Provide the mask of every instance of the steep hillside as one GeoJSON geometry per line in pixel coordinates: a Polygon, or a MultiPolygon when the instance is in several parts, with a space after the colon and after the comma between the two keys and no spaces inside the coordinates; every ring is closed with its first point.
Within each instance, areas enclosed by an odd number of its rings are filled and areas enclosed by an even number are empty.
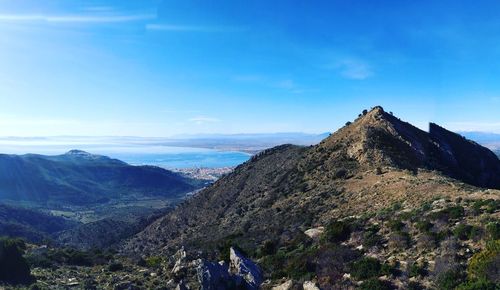
{"type": "MultiPolygon", "coordinates": [[[[196,195],[162,218],[152,224],[124,245],[125,252],[143,255],[171,254],[182,246],[193,253],[201,249],[205,258],[220,259],[228,245],[237,245],[262,263],[272,281],[281,275],[293,278],[315,277],[323,287],[335,285],[345,287],[363,278],[342,280],[342,273],[346,273],[348,264],[358,259],[360,254],[375,257],[385,263],[394,254],[402,254],[394,262],[425,257],[418,254],[417,241],[407,236],[419,224],[433,219],[432,236],[443,230],[440,237],[428,243],[438,243],[430,248],[433,254],[424,258],[433,265],[429,270],[442,273],[434,268],[436,254],[447,245],[440,242],[453,234],[455,223],[467,225],[471,223],[484,233],[486,228],[471,212],[482,213],[482,205],[490,207],[481,218],[484,223],[497,222],[499,191],[485,188],[500,188],[500,160],[489,150],[431,123],[430,132],[425,132],[387,113],[380,107],[375,107],[324,140],[316,146],[304,147],[285,145],[265,151],[239,167],[232,173],[196,195]],[[324,228],[331,227],[344,237],[324,243],[309,237],[315,232],[325,240],[324,228]],[[396,230],[391,234],[391,225],[381,227],[388,219],[404,217],[409,222],[393,226],[396,230]],[[329,264],[321,259],[322,255],[345,258],[341,264],[329,264]],[[324,277],[317,269],[321,267],[337,267],[333,276],[324,277]],[[336,221],[350,221],[344,230],[337,228],[336,221]],[[391,243],[407,243],[407,247],[391,248],[391,243]],[[350,237],[346,248],[333,248],[350,237]],[[360,252],[360,243],[367,239],[364,250],[360,252]],[[456,217],[450,218],[450,212],[460,212],[456,217]],[[352,236],[350,232],[356,232],[363,237],[352,236]],[[373,238],[379,242],[369,242],[373,238]]],[[[493,236],[481,234],[472,248],[475,252],[486,244],[480,239],[493,236]]],[[[393,282],[408,287],[408,280],[393,277],[393,282]]],[[[462,268],[471,257],[468,253],[457,265],[462,268]]],[[[436,281],[425,278],[421,282],[436,286],[436,281]]],[[[398,271],[409,271],[398,266],[398,271]]]]}
{"type": "Polygon", "coordinates": [[[395,202],[405,202],[412,206],[439,196],[473,196],[482,190],[462,184],[451,177],[459,178],[463,181],[498,188],[500,184],[496,179],[500,174],[500,161],[487,149],[432,124],[431,132],[427,133],[383,111],[381,107],[375,108],[313,147],[281,146],[266,151],[239,167],[232,173],[184,203],[173,212],[149,227],[127,246],[132,250],[136,244],[139,251],[157,250],[167,247],[175,248],[181,245],[196,247],[216,243],[228,236],[239,235],[251,238],[251,243],[258,243],[277,235],[286,235],[289,230],[299,230],[318,222],[325,222],[331,219],[381,209],[395,202]],[[462,174],[467,168],[471,169],[468,175],[462,174]]]}
{"type": "Polygon", "coordinates": [[[0,204],[0,236],[20,237],[32,242],[41,242],[47,239],[51,239],[54,234],[71,228],[77,226],[77,223],[65,219],[60,217],[56,217],[33,210],[32,210],[0,204]]]}
{"type": "Polygon", "coordinates": [[[73,150],[65,154],[57,156],[47,156],[30,154],[21,156],[15,155],[0,155],[0,200],[8,200],[49,206],[68,205],[85,205],[104,202],[116,198],[136,198],[156,196],[176,198],[195,189],[197,185],[194,181],[167,170],[150,166],[131,166],[121,161],[77,150],[73,150]]]}

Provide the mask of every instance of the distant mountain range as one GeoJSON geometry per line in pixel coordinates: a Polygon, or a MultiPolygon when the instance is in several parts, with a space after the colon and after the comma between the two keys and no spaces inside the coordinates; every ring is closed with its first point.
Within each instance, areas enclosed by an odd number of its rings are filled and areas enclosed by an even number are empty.
{"type": "Polygon", "coordinates": [[[26,203],[34,205],[55,207],[59,206],[101,204],[114,199],[139,199],[148,197],[178,198],[202,186],[198,182],[162,168],[150,166],[132,166],[118,160],[77,150],[72,150],[63,155],[49,156],[31,154],[23,155],[0,155],[0,200],[26,203]]]}
{"type": "Polygon", "coordinates": [[[475,141],[484,146],[489,148],[494,151],[500,156],[500,134],[489,133],[481,132],[458,132],[462,135],[470,139],[475,141]]]}

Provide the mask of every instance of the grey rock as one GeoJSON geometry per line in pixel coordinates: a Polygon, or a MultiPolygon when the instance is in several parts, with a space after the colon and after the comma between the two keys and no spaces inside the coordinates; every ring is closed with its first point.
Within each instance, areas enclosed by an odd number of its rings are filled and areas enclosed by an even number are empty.
{"type": "Polygon", "coordinates": [[[246,283],[247,289],[259,289],[259,288],[263,281],[263,276],[262,271],[258,265],[249,259],[245,257],[237,250],[232,247],[230,249],[230,269],[232,273],[244,279],[246,283]]]}

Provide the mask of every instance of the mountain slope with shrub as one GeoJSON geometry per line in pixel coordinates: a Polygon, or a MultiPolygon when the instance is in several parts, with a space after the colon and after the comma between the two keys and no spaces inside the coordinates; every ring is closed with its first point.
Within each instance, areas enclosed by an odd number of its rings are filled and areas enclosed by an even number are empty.
{"type": "Polygon", "coordinates": [[[59,206],[76,205],[82,206],[105,202],[113,199],[124,198],[139,198],[159,196],[166,198],[177,198],[199,187],[197,182],[167,170],[151,166],[132,166],[118,160],[77,150],[73,150],[65,154],[56,156],[47,156],[31,154],[23,155],[0,155],[0,199],[37,205],[55,207],[59,206]]]}
{"type": "Polygon", "coordinates": [[[18,237],[33,242],[37,242],[39,243],[45,240],[49,240],[54,234],[70,229],[78,225],[78,223],[73,221],[43,213],[38,211],[0,204],[0,236],[18,237]]]}
{"type": "Polygon", "coordinates": [[[499,190],[500,160],[488,150],[451,132],[432,124],[429,132],[425,132],[387,113],[380,107],[375,107],[318,144],[310,147],[284,145],[262,152],[210,187],[200,192],[148,227],[124,245],[124,252],[146,255],[161,253],[170,254],[183,246],[189,251],[202,251],[207,259],[219,259],[230,245],[237,245],[264,266],[266,277],[276,284],[281,276],[297,280],[313,279],[323,287],[349,287],[374,285],[385,287],[384,281],[378,279],[386,274],[387,283],[408,289],[411,281],[428,286],[445,285],[452,274],[465,275],[464,269],[474,252],[486,248],[486,240],[495,240],[485,227],[486,223],[492,228],[497,227],[499,190]],[[410,280],[411,259],[430,264],[424,268],[436,276],[410,280]],[[331,225],[339,221],[346,224],[347,233],[340,238],[328,238],[337,235],[331,225]],[[370,276],[355,274],[357,270],[347,266],[358,260],[361,273],[372,268],[370,276]],[[448,255],[459,249],[468,251],[461,258],[448,255]],[[389,271],[389,267],[400,272],[403,278],[389,271]],[[419,249],[431,251],[431,255],[420,254],[419,249]],[[457,268],[440,269],[441,265],[452,265],[457,268]],[[317,231],[319,240],[308,234],[317,231]],[[379,262],[359,260],[371,257],[379,262]],[[351,278],[343,277],[350,272],[351,278]]]}

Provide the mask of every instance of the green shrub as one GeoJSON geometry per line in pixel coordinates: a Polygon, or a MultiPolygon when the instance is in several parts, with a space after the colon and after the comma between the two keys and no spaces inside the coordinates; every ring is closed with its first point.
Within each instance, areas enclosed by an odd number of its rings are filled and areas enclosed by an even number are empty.
{"type": "Polygon", "coordinates": [[[351,274],[354,278],[358,280],[362,280],[379,276],[381,272],[381,264],[377,259],[369,257],[364,257],[359,260],[352,263],[350,268],[351,274]]]}
{"type": "Polygon", "coordinates": [[[469,280],[484,280],[498,282],[498,266],[500,263],[500,240],[496,240],[489,243],[485,249],[473,255],[467,268],[467,273],[469,280]]]}
{"type": "Polygon", "coordinates": [[[371,278],[371,279],[364,281],[361,285],[359,289],[366,290],[388,290],[392,289],[391,285],[388,282],[382,281],[376,278],[371,278]]]}
{"type": "Polygon", "coordinates": [[[124,269],[123,264],[122,264],[119,262],[113,262],[108,265],[108,270],[112,272],[120,271],[124,269]]]}
{"type": "Polygon", "coordinates": [[[395,276],[395,277],[400,275],[401,274],[399,270],[396,267],[386,263],[385,263],[381,265],[381,267],[380,274],[389,276],[390,275],[395,276]]]}
{"type": "Polygon", "coordinates": [[[32,283],[33,279],[30,272],[30,268],[26,260],[23,256],[23,252],[25,251],[25,245],[23,241],[18,239],[2,238],[0,240],[0,281],[15,284],[27,284],[32,283]]]}
{"type": "Polygon", "coordinates": [[[414,281],[410,281],[408,284],[407,289],[410,290],[420,290],[424,289],[419,283],[414,281]]]}
{"type": "Polygon", "coordinates": [[[151,268],[156,268],[160,266],[162,262],[162,258],[159,256],[151,256],[145,259],[145,261],[147,266],[151,268]]]}
{"type": "Polygon", "coordinates": [[[477,227],[469,225],[461,224],[459,224],[459,225],[454,228],[456,229],[453,229],[453,235],[457,238],[461,240],[465,240],[472,239],[480,235],[480,229],[477,227]]]}
{"type": "Polygon", "coordinates": [[[374,225],[369,227],[365,230],[365,231],[363,235],[363,245],[364,247],[369,248],[380,244],[382,239],[378,234],[379,228],[378,226],[374,225]]]}
{"type": "Polygon", "coordinates": [[[349,239],[351,232],[349,225],[347,223],[340,221],[335,221],[329,224],[328,224],[323,235],[323,240],[327,242],[336,243],[344,241],[348,239],[349,239]]]}
{"type": "Polygon", "coordinates": [[[477,280],[475,281],[469,281],[465,283],[459,285],[456,289],[457,290],[494,290],[498,289],[496,284],[492,282],[484,280],[477,280]]]}
{"type": "Polygon", "coordinates": [[[424,221],[418,221],[415,225],[415,226],[420,232],[425,233],[429,232],[432,229],[433,225],[432,223],[426,220],[422,220],[424,221]]]}
{"type": "Polygon", "coordinates": [[[414,263],[410,266],[409,271],[409,276],[412,277],[416,277],[420,276],[423,277],[427,275],[428,273],[426,269],[426,265],[419,265],[415,263],[414,263]]]}
{"type": "Polygon", "coordinates": [[[486,230],[488,237],[492,240],[496,240],[500,239],[500,223],[498,222],[491,222],[486,225],[486,230]]]}
{"type": "Polygon", "coordinates": [[[404,223],[399,220],[390,220],[388,223],[388,227],[393,231],[397,232],[402,231],[402,230],[404,227],[404,223]]]}
{"type": "Polygon", "coordinates": [[[461,284],[465,277],[464,273],[458,269],[453,269],[445,272],[437,276],[436,285],[438,289],[446,290],[455,289],[455,286],[456,287],[461,284]]]}
{"type": "Polygon", "coordinates": [[[435,212],[429,215],[432,219],[448,220],[450,219],[454,220],[462,218],[464,215],[464,208],[461,206],[453,206],[442,210],[435,212]]]}
{"type": "Polygon", "coordinates": [[[258,256],[262,257],[263,256],[272,255],[276,253],[276,243],[271,240],[265,240],[259,249],[258,252],[258,256]]]}

